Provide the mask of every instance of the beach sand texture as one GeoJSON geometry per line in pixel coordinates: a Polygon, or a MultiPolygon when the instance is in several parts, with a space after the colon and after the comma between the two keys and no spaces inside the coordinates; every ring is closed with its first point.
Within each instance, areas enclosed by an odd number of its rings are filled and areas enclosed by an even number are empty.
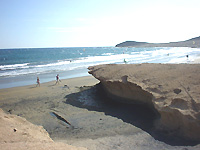
{"type": "Polygon", "coordinates": [[[16,149],[29,149],[33,148],[40,149],[64,149],[77,148],[66,145],[67,144],[80,147],[84,147],[91,150],[106,150],[117,149],[121,150],[128,149],[132,149],[136,150],[143,149],[168,149],[178,150],[187,149],[196,150],[200,148],[200,146],[172,146],[161,141],[155,140],[146,130],[152,127],[152,123],[156,116],[151,110],[144,106],[132,104],[125,104],[107,100],[109,99],[102,90],[98,80],[90,76],[64,80],[59,84],[55,85],[55,82],[42,83],[41,86],[36,88],[35,85],[5,89],[0,89],[0,107],[8,114],[6,114],[1,111],[1,131],[3,131],[1,138],[1,147],[16,149]],[[10,137],[17,133],[20,138],[14,139],[10,137]],[[43,126],[43,128],[36,126],[35,125],[43,126]],[[49,134],[51,138],[47,135],[49,134]]]}

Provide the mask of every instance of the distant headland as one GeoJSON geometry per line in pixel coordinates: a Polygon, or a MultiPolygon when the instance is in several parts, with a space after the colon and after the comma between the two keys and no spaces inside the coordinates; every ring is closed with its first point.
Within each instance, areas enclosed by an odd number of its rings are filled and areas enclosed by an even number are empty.
{"type": "Polygon", "coordinates": [[[196,48],[200,48],[200,36],[198,37],[197,37],[184,41],[175,42],[163,43],[152,43],[144,42],[130,41],[126,41],[116,45],[115,47],[187,47],[196,48]]]}

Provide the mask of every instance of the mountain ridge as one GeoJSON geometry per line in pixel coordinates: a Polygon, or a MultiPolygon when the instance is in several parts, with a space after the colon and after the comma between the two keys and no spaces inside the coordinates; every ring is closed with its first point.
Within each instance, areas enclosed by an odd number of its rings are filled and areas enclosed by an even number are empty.
{"type": "Polygon", "coordinates": [[[130,41],[126,41],[118,44],[114,47],[187,47],[196,48],[200,48],[200,36],[198,37],[193,38],[183,41],[174,42],[164,43],[152,43],[144,42],[130,41]]]}

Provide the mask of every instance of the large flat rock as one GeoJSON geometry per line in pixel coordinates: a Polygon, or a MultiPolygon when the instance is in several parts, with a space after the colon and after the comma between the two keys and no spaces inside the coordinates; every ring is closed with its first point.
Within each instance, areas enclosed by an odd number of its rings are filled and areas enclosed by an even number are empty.
{"type": "Polygon", "coordinates": [[[200,141],[200,64],[110,64],[108,65],[101,65],[89,67],[89,73],[99,80],[100,80],[104,88],[111,97],[115,97],[122,101],[134,103],[141,103],[149,105],[151,107],[156,109],[160,115],[159,119],[156,123],[157,130],[166,131],[173,134],[178,135],[187,139],[200,141]]]}

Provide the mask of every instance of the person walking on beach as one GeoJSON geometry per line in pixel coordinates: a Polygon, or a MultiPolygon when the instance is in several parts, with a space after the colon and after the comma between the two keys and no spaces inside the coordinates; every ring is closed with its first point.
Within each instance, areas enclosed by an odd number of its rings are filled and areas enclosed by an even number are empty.
{"type": "Polygon", "coordinates": [[[36,87],[39,85],[40,88],[40,81],[38,76],[37,79],[36,83],[37,83],[36,87]]]}
{"type": "Polygon", "coordinates": [[[58,83],[62,81],[59,79],[59,74],[57,74],[56,79],[56,85],[57,83],[60,84],[58,83]]]}

